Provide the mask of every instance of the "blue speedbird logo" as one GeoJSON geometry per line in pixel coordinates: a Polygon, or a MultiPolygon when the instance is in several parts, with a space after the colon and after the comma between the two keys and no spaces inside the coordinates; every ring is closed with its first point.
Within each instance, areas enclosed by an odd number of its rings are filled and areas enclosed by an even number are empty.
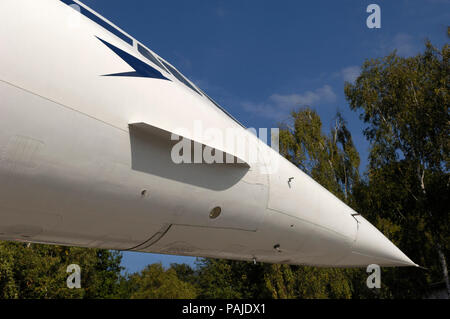
{"type": "MultiPolygon", "coordinates": [[[[108,42],[98,37],[96,37],[135,70],[133,72],[129,72],[105,75],[106,76],[119,76],[134,77],[153,78],[167,80],[171,81],[162,75],[159,71],[128,53],[120,49],[108,42]]],[[[133,39],[123,33],[90,11],[76,3],[74,0],[60,0],[64,3],[72,7],[76,8],[76,11],[95,23],[124,41],[133,47],[133,39]]]]}
{"type": "Polygon", "coordinates": [[[164,76],[163,76],[161,72],[128,53],[120,49],[108,42],[98,37],[97,38],[104,44],[136,71],[104,75],[107,76],[117,76],[134,77],[153,78],[167,80],[171,81],[164,76]]]}

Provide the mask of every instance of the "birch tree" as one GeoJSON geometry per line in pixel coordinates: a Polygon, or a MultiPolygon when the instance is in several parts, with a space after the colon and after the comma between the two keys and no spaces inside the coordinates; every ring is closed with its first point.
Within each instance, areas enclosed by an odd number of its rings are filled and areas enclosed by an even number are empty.
{"type": "Polygon", "coordinates": [[[408,205],[398,205],[397,209],[392,211],[392,216],[386,216],[386,212],[378,212],[395,221],[399,216],[403,216],[398,222],[405,232],[411,227],[417,227],[424,235],[433,252],[435,260],[423,259],[423,266],[433,270],[435,261],[440,265],[441,277],[446,284],[448,294],[450,297],[450,288],[447,261],[450,241],[449,232],[449,196],[450,192],[449,155],[450,144],[449,131],[450,126],[449,103],[450,86],[449,45],[444,45],[441,50],[427,42],[423,53],[413,57],[405,58],[398,56],[395,51],[384,58],[368,60],[363,64],[361,74],[354,84],[347,83],[345,89],[346,96],[352,110],[359,112],[362,119],[366,124],[365,135],[371,144],[369,175],[373,178],[383,176],[385,188],[389,187],[390,183],[396,183],[394,189],[402,188],[408,198],[408,205]],[[410,224],[411,219],[416,223],[410,224]]]}

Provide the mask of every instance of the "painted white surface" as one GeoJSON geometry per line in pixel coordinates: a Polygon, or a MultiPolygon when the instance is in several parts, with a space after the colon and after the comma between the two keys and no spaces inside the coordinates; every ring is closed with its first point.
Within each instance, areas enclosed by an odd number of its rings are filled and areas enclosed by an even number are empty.
{"type": "Polygon", "coordinates": [[[215,129],[242,128],[210,102],[170,76],[171,81],[143,78],[102,76],[107,74],[133,71],[127,64],[96,38],[99,37],[147,63],[137,50],[58,0],[1,0],[0,5],[0,37],[2,43],[0,61],[0,239],[39,242],[127,250],[131,249],[170,254],[264,261],[268,262],[328,266],[366,266],[372,263],[389,266],[414,265],[406,256],[363,218],[353,219],[354,211],[285,159],[279,158],[279,171],[268,176],[261,174],[258,168],[269,163],[255,163],[249,168],[234,165],[208,164],[174,165],[170,158],[171,142],[129,127],[129,123],[146,123],[175,133],[180,128],[191,128],[199,120],[215,129]],[[222,207],[222,215],[213,221],[209,217],[210,210],[216,206],[222,207]],[[80,18],[77,28],[71,22],[80,18]]]}

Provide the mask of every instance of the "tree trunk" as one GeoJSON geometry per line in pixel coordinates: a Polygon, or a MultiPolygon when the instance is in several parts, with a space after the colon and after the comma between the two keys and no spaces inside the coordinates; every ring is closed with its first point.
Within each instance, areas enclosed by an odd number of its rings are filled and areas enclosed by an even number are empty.
{"type": "MultiPolygon", "coordinates": [[[[447,299],[450,299],[450,284],[447,265],[445,255],[440,244],[438,242],[437,247],[437,249],[442,269],[443,273],[443,278],[446,286],[447,294],[447,299]]],[[[425,170],[421,171],[421,167],[420,164],[417,171],[420,183],[421,188],[424,195],[426,196],[427,193],[425,187],[424,180],[425,170]]],[[[432,215],[431,211],[428,211],[431,219],[432,215]]],[[[437,238],[437,236],[434,237],[437,238]]]]}
{"type": "Polygon", "coordinates": [[[447,299],[450,299],[450,283],[448,274],[448,270],[445,256],[440,245],[438,243],[437,247],[440,260],[443,272],[443,275],[446,286],[447,292],[447,299]]]}

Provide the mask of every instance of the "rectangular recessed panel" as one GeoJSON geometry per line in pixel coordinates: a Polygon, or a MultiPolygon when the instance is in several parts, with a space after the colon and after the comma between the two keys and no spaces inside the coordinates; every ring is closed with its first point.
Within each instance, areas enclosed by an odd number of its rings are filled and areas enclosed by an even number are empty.
{"type": "Polygon", "coordinates": [[[167,71],[164,67],[153,55],[150,51],[145,48],[140,44],[138,44],[138,51],[145,57],[150,61],[154,63],[154,64],[158,66],[163,70],[167,71]]]}
{"type": "Polygon", "coordinates": [[[190,84],[181,73],[178,72],[175,68],[171,66],[167,63],[164,62],[166,61],[161,60],[161,61],[164,65],[179,81],[183,83],[191,89],[200,95],[202,94],[190,84]]]}

